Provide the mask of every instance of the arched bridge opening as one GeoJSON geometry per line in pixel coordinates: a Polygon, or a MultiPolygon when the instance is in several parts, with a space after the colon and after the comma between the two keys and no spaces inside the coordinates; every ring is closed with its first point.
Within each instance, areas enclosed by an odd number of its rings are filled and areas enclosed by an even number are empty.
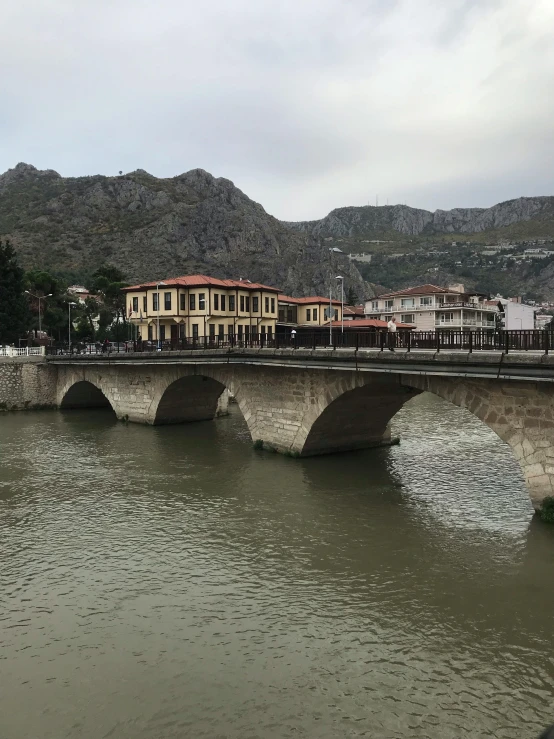
{"type": "Polygon", "coordinates": [[[228,404],[228,391],[224,384],[210,377],[202,375],[184,376],[173,382],[166,388],[161,397],[157,407],[153,423],[157,425],[166,424],[176,424],[215,419],[215,417],[227,414],[228,404]]]}
{"type": "Polygon", "coordinates": [[[113,410],[111,405],[105,394],[94,384],[85,380],[77,382],[70,387],[65,394],[60,404],[60,409],[65,410],[85,408],[90,409],[100,409],[113,410]]]}

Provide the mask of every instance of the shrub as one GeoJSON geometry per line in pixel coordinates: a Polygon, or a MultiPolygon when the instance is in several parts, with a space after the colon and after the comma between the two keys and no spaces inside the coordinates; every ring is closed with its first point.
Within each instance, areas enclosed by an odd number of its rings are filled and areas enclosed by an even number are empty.
{"type": "Polygon", "coordinates": [[[540,518],[545,522],[554,524],[554,497],[550,496],[544,499],[542,503],[541,507],[539,511],[540,518]]]}

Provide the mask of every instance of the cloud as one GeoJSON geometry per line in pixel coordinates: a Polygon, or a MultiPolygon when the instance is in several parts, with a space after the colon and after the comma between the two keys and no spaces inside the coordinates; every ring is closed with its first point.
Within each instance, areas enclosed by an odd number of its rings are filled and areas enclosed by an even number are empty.
{"type": "Polygon", "coordinates": [[[485,206],[513,196],[554,192],[551,175],[554,153],[552,134],[554,58],[554,6],[550,0],[356,0],[233,0],[214,0],[201,4],[180,0],[49,0],[20,0],[5,11],[3,43],[0,48],[0,171],[22,160],[72,176],[143,168],[159,176],[171,176],[197,166],[230,179],[270,212],[286,220],[320,217],[334,207],[371,201],[408,202],[419,207],[485,206]]]}

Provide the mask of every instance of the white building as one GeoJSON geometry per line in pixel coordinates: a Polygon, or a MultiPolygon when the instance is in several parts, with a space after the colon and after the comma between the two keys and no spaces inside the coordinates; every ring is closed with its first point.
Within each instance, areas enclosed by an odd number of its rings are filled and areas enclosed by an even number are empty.
{"type": "Polygon", "coordinates": [[[495,330],[499,304],[486,301],[484,296],[465,292],[462,285],[446,288],[428,284],[385,294],[365,302],[365,317],[389,321],[393,316],[400,323],[413,325],[418,331],[434,331],[438,328],[445,329],[495,330]]]}
{"type": "Polygon", "coordinates": [[[536,308],[520,302],[499,298],[498,302],[503,328],[507,330],[533,330],[535,327],[535,316],[536,308]]]}

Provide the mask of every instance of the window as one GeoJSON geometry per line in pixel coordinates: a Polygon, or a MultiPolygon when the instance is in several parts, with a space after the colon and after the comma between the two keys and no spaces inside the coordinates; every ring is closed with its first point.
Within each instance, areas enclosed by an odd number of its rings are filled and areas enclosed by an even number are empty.
{"type": "Polygon", "coordinates": [[[250,326],[248,325],[244,327],[244,329],[245,339],[248,340],[250,333],[250,326]]]}
{"type": "Polygon", "coordinates": [[[147,312],[147,298],[145,295],[143,298],[143,310],[146,315],[147,312]]]}
{"type": "Polygon", "coordinates": [[[205,310],[206,306],[205,293],[200,293],[198,297],[199,297],[199,310],[205,310]]]}
{"type": "Polygon", "coordinates": [[[224,311],[226,310],[226,297],[223,293],[221,296],[221,310],[224,311]]]}
{"type": "Polygon", "coordinates": [[[228,327],[228,335],[229,337],[233,336],[234,332],[233,324],[229,324],[228,327]]]}
{"type": "Polygon", "coordinates": [[[252,311],[255,313],[259,312],[259,298],[257,297],[253,297],[252,300],[252,311]]]}
{"type": "Polygon", "coordinates": [[[338,309],[335,309],[334,312],[334,320],[337,321],[338,321],[338,309]]]}
{"type": "Polygon", "coordinates": [[[182,323],[182,324],[179,325],[179,338],[181,339],[185,339],[186,337],[186,325],[182,323]]]}
{"type": "Polygon", "coordinates": [[[223,324],[219,324],[218,327],[218,331],[219,337],[222,341],[224,337],[224,326],[223,324]]]}
{"type": "Polygon", "coordinates": [[[384,320],[388,322],[388,321],[392,320],[393,317],[392,314],[389,314],[384,316],[384,320]]]}
{"type": "Polygon", "coordinates": [[[196,296],[194,293],[190,293],[189,296],[189,309],[192,311],[196,310],[196,296]]]}
{"type": "Polygon", "coordinates": [[[443,312],[439,313],[439,321],[442,323],[452,323],[454,319],[454,313],[452,312],[443,312]]]}
{"type": "Polygon", "coordinates": [[[209,324],[209,334],[210,338],[214,338],[215,336],[215,324],[209,324]]]}
{"type": "Polygon", "coordinates": [[[167,310],[171,310],[172,304],[172,297],[171,292],[165,292],[164,295],[164,309],[167,310]]]}
{"type": "Polygon", "coordinates": [[[186,295],[183,293],[181,293],[180,296],[180,310],[185,311],[186,309],[186,295]]]}
{"type": "Polygon", "coordinates": [[[166,329],[165,325],[161,324],[160,327],[160,337],[159,337],[161,341],[165,341],[166,335],[166,329]]]}
{"type": "Polygon", "coordinates": [[[433,302],[433,298],[431,297],[421,297],[420,300],[420,305],[423,306],[432,306],[433,302]]]}
{"type": "Polygon", "coordinates": [[[390,299],[391,300],[385,300],[385,310],[390,310],[393,308],[394,300],[390,299]]]}
{"type": "Polygon", "coordinates": [[[149,325],[148,328],[148,339],[149,341],[153,341],[153,329],[152,325],[149,325]]]}
{"type": "Polygon", "coordinates": [[[243,312],[245,311],[245,299],[244,295],[241,295],[240,298],[240,311],[243,312]]]}
{"type": "Polygon", "coordinates": [[[275,312],[275,298],[271,298],[271,313],[274,314],[275,312]]]}
{"type": "Polygon", "coordinates": [[[402,314],[401,317],[401,321],[402,323],[411,324],[415,323],[415,316],[412,314],[402,314]]]}
{"type": "Polygon", "coordinates": [[[137,311],[138,313],[138,297],[133,297],[132,302],[132,311],[136,313],[137,311]]]}
{"type": "Polygon", "coordinates": [[[238,335],[239,339],[241,339],[243,335],[243,327],[244,326],[240,325],[238,327],[238,335]]]}
{"type": "Polygon", "coordinates": [[[192,335],[194,339],[197,339],[199,335],[198,326],[198,324],[192,324],[192,335]]]}
{"type": "Polygon", "coordinates": [[[213,299],[213,309],[215,310],[219,310],[219,296],[218,294],[214,294],[213,299]]]}
{"type": "Polygon", "coordinates": [[[317,309],[313,309],[312,314],[313,321],[317,321],[318,319],[318,311],[317,309]]]}
{"type": "Polygon", "coordinates": [[[246,312],[250,312],[250,298],[248,295],[245,299],[246,307],[246,312]]]}
{"type": "Polygon", "coordinates": [[[269,304],[270,306],[269,299],[270,301],[269,297],[265,297],[265,310],[266,314],[270,312],[270,309],[269,304]]]}
{"type": "Polygon", "coordinates": [[[377,311],[379,308],[379,301],[375,300],[371,302],[371,308],[373,311],[377,311]]]}
{"type": "Polygon", "coordinates": [[[230,295],[229,298],[229,311],[235,311],[235,295],[230,295]]]}
{"type": "Polygon", "coordinates": [[[307,321],[311,321],[311,309],[307,309],[306,312],[306,319],[307,321]]]}
{"type": "Polygon", "coordinates": [[[415,302],[413,298],[405,298],[401,299],[401,307],[404,308],[410,308],[414,307],[415,302]]]}
{"type": "Polygon", "coordinates": [[[154,311],[158,311],[159,309],[159,293],[153,293],[152,296],[152,306],[154,311]]]}

